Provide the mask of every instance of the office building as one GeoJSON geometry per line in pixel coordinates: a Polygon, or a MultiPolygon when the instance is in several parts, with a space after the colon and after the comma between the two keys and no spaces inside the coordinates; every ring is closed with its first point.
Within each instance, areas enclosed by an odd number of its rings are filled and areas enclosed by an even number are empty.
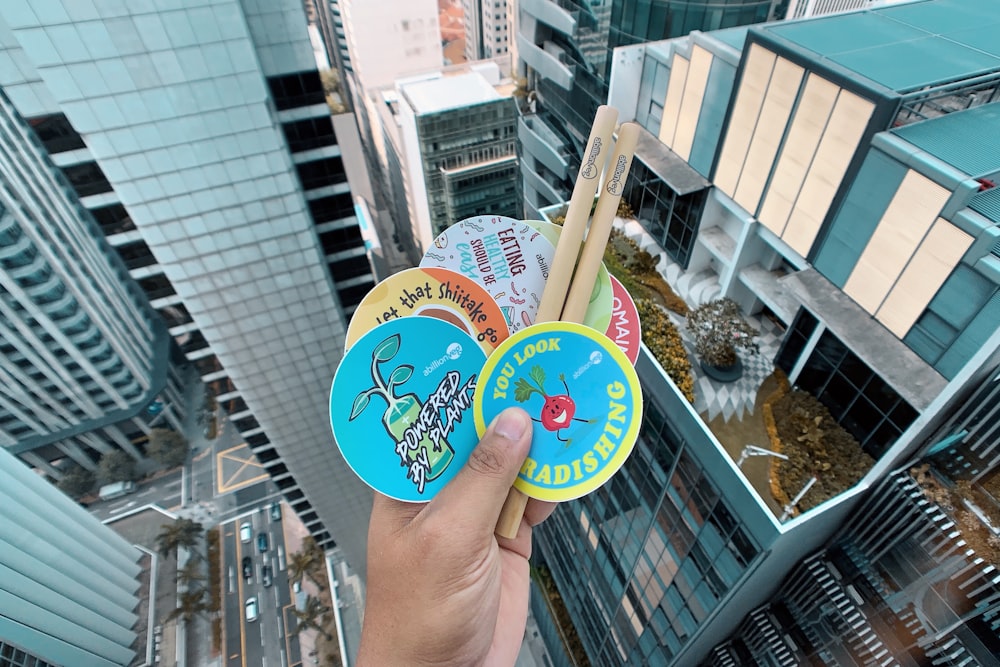
{"type": "Polygon", "coordinates": [[[143,442],[152,425],[178,428],[186,412],[180,371],[172,361],[170,337],[162,318],[153,312],[146,297],[128,275],[129,245],[124,245],[124,259],[115,254],[92,216],[81,205],[72,182],[85,189],[87,165],[64,172],[51,163],[39,135],[54,141],[44,120],[33,128],[20,117],[0,90],[0,168],[4,173],[0,199],[0,302],[3,366],[0,372],[4,389],[0,398],[0,445],[56,482],[75,465],[94,472],[101,456],[119,448],[141,462],[145,457],[143,442]]]}
{"type": "MultiPolygon", "coordinates": [[[[516,104],[512,95],[514,84],[502,75],[497,62],[485,62],[440,69],[422,76],[399,80],[394,87],[378,91],[381,126],[387,151],[394,153],[386,165],[398,165],[406,211],[399,207],[396,220],[408,220],[411,234],[421,255],[428,248],[435,237],[452,224],[476,215],[517,215],[519,204],[517,188],[518,164],[515,144],[516,104]]],[[[391,184],[395,178],[387,172],[382,181],[391,184]]]]}
{"type": "Polygon", "coordinates": [[[147,628],[136,629],[140,565],[140,552],[0,447],[0,610],[0,663],[13,666],[78,665],[109,667],[130,664],[135,654],[136,633],[147,628]]]}
{"type": "Polygon", "coordinates": [[[698,0],[686,2],[667,0],[603,0],[591,2],[544,0],[526,0],[517,3],[516,28],[516,75],[524,78],[535,104],[522,116],[519,133],[526,216],[536,217],[540,209],[568,199],[597,107],[608,99],[613,50],[620,46],[683,36],[692,31],[725,28],[766,21],[771,15],[775,0],[739,0],[722,3],[698,0]]]}
{"type": "Polygon", "coordinates": [[[80,199],[109,233],[112,245],[135,244],[144,264],[132,273],[169,324],[171,335],[185,337],[184,351],[265,469],[322,546],[337,541],[362,572],[370,495],[340,460],[328,424],[327,392],[341,353],[347,316],[374,283],[333,126],[320,84],[301,2],[173,2],[169,6],[83,5],[67,0],[38,7],[32,2],[9,2],[0,7],[0,37],[5,47],[1,84],[20,116],[37,125],[52,119],[65,140],[48,148],[54,162],[64,170],[83,170],[100,188],[80,199]]]}
{"type": "MultiPolygon", "coordinates": [[[[645,396],[644,424],[635,450],[623,469],[599,491],[561,506],[538,531],[537,564],[550,572],[586,659],[598,665],[795,664],[972,664],[945,655],[983,655],[974,638],[963,636],[960,621],[976,619],[975,637],[994,625],[995,567],[982,552],[969,555],[948,520],[901,522],[888,515],[912,510],[899,474],[924,452],[949,461],[955,470],[993,471],[996,434],[975,425],[993,415],[996,371],[1000,358],[1000,219],[996,186],[1000,165],[992,138],[1000,118],[1000,55],[991,32],[1000,14],[973,0],[929,0],[807,20],[712,32],[615,50],[608,102],[644,128],[624,198],[637,215],[624,229],[661,257],[663,272],[692,306],[715,296],[731,296],[775,338],[765,361],[784,372],[796,390],[812,394],[873,461],[857,482],[796,515],[794,503],[776,505],[766,476],[755,485],[693,406],[684,399],[647,351],[636,364],[645,396]],[[827,655],[840,628],[849,642],[883,636],[875,618],[865,630],[834,608],[842,603],[818,571],[841,572],[835,551],[854,543],[857,567],[880,566],[909,549],[913,538],[932,560],[954,550],[964,562],[948,560],[935,582],[957,595],[949,612],[918,627],[904,614],[916,639],[867,654],[854,646],[854,663],[827,655]],[[770,626],[754,619],[759,610],[796,596],[801,624],[827,624],[824,636],[788,640],[804,652],[790,659],[769,660],[759,645],[771,641],[770,626]],[[756,664],[718,647],[735,637],[750,649],[756,664]],[[884,524],[890,552],[881,553],[867,531],[884,524]],[[918,645],[937,662],[906,662],[918,645]],[[832,617],[804,616],[817,606],[832,617]]],[[[905,590],[894,598],[884,591],[866,599],[904,605],[930,580],[903,573],[881,579],[905,590]]],[[[700,408],[722,414],[737,389],[699,380],[700,408]]]]}
{"type": "Polygon", "coordinates": [[[463,16],[465,24],[465,56],[467,61],[473,61],[496,58],[509,54],[509,5],[515,4],[514,0],[462,0],[463,16]]]}

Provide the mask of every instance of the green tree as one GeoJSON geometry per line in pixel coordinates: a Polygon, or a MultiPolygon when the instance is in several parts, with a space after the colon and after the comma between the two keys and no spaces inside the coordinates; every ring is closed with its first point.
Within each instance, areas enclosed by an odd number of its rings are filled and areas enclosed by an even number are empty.
{"type": "Polygon", "coordinates": [[[178,601],[178,606],[167,616],[166,620],[172,620],[178,618],[182,618],[185,622],[189,622],[196,616],[210,611],[210,606],[208,602],[208,592],[204,587],[199,587],[182,593],[178,601]]]}
{"type": "Polygon", "coordinates": [[[121,450],[112,450],[101,457],[98,467],[98,477],[102,485],[122,481],[136,481],[140,478],[134,459],[127,453],[121,450]]]}
{"type": "Polygon", "coordinates": [[[302,549],[289,555],[287,565],[289,578],[293,580],[300,580],[304,577],[309,578],[321,591],[326,589],[322,582],[325,578],[325,555],[323,551],[310,536],[303,540],[302,549]]]}
{"type": "Polygon", "coordinates": [[[72,498],[79,498],[85,495],[91,491],[95,485],[96,479],[93,473],[79,465],[75,465],[67,471],[57,485],[59,489],[72,498]]]}
{"type": "Polygon", "coordinates": [[[206,580],[206,576],[202,573],[200,561],[191,557],[183,567],[177,569],[175,579],[180,584],[184,584],[186,588],[191,589],[195,588],[198,583],[206,580]]]}
{"type": "Polygon", "coordinates": [[[184,436],[173,430],[162,428],[155,428],[150,431],[147,452],[151,458],[168,467],[175,467],[182,464],[186,459],[189,449],[188,443],[184,436]]]}
{"type": "Polygon", "coordinates": [[[332,635],[327,631],[323,625],[323,621],[324,615],[330,610],[319,599],[311,596],[307,596],[303,610],[296,609],[294,612],[297,622],[295,633],[297,635],[302,632],[309,629],[314,629],[321,633],[328,641],[332,640],[332,635]]]}
{"type": "Polygon", "coordinates": [[[171,523],[161,525],[161,529],[156,539],[158,552],[163,556],[176,555],[177,548],[182,547],[190,549],[192,554],[197,554],[200,558],[200,553],[192,547],[197,546],[203,533],[203,528],[201,524],[189,519],[183,518],[171,523]]]}
{"type": "Polygon", "coordinates": [[[721,298],[703,304],[688,313],[686,326],[695,339],[696,352],[701,359],[712,366],[721,367],[729,366],[737,362],[736,347],[741,348],[754,355],[760,350],[756,339],[758,332],[744,320],[742,312],[738,304],[730,298],[721,298]]]}

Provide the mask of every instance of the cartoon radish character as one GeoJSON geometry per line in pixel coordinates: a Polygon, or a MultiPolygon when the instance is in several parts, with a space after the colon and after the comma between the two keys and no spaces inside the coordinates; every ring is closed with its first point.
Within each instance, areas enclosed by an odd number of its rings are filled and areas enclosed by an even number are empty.
{"type": "Polygon", "coordinates": [[[565,388],[566,394],[552,395],[546,394],[544,389],[545,373],[541,366],[536,365],[529,371],[530,382],[523,377],[518,379],[515,384],[514,399],[519,402],[526,402],[534,392],[539,394],[544,400],[539,419],[532,417],[532,421],[539,421],[545,429],[553,432],[560,441],[569,443],[569,439],[561,436],[560,431],[569,427],[572,421],[591,423],[595,420],[587,420],[575,417],[576,405],[569,393],[564,374],[560,374],[559,379],[565,388]]]}

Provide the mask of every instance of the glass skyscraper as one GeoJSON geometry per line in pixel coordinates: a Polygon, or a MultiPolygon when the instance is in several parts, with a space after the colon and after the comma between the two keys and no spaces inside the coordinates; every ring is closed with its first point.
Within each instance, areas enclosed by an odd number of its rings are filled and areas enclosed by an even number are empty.
{"type": "Polygon", "coordinates": [[[328,389],[343,349],[343,335],[350,312],[374,283],[370,260],[354,213],[353,200],[308,37],[303,5],[295,0],[277,2],[180,0],[155,4],[107,3],[82,5],[69,0],[41,5],[28,1],[6,2],[0,9],[0,83],[19,115],[35,126],[55,164],[65,172],[81,199],[131,266],[130,274],[142,287],[257,458],[321,545],[342,544],[353,566],[362,571],[370,494],[340,461],[327,420],[328,389]]]}

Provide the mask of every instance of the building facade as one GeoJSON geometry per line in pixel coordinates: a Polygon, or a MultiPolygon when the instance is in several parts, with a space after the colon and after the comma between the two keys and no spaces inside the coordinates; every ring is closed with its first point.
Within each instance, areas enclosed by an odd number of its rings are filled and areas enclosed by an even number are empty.
{"type": "Polygon", "coordinates": [[[465,55],[467,62],[506,56],[509,52],[509,37],[510,33],[508,5],[514,3],[507,0],[462,0],[465,31],[465,55]]]}
{"type": "MultiPolygon", "coordinates": [[[[637,216],[624,229],[662,258],[661,269],[692,304],[723,295],[777,324],[781,339],[772,360],[797,390],[814,395],[875,462],[858,483],[799,515],[771,504],[769,487],[756,487],[646,350],[636,364],[645,397],[644,424],[633,456],[604,489],[560,507],[538,531],[537,565],[552,576],[585,657],[599,665],[788,664],[974,664],[960,656],[983,656],[976,639],[963,638],[963,619],[976,619],[978,633],[995,625],[995,566],[986,554],[969,554],[946,520],[926,524],[887,517],[910,506],[893,495],[912,487],[899,480],[919,453],[939,451],[956,468],[993,472],[995,435],[978,426],[989,411],[1000,350],[997,183],[1000,166],[993,143],[982,141],[997,125],[1000,55],[986,34],[991,20],[973,0],[930,0],[808,20],[713,32],[615,50],[607,102],[644,127],[636,171],[624,196],[637,216]],[[951,610],[883,651],[872,643],[881,633],[875,620],[862,629],[818,572],[838,572],[836,550],[851,542],[862,551],[856,569],[887,562],[869,528],[885,524],[897,556],[920,541],[931,561],[956,552],[933,585],[963,589],[951,610]],[[817,624],[809,643],[788,639],[801,651],[787,658],[766,655],[772,627],[756,620],[762,609],[796,597],[801,625],[817,624]],[[910,649],[934,658],[930,663],[907,662],[910,649]],[[833,620],[804,614],[817,606],[833,620]],[[967,653],[953,652],[947,649],[968,640],[967,653]],[[718,649],[732,636],[735,649],[718,649]]],[[[907,591],[895,597],[881,592],[897,612],[932,580],[902,573],[884,580],[907,591]]]]}
{"type": "Polygon", "coordinates": [[[343,465],[332,439],[325,402],[342,348],[347,316],[375,282],[354,212],[353,201],[310,45],[302,3],[232,2],[179,2],[159,8],[121,6],[81,9],[69,1],[37,13],[31,2],[5,3],[0,10],[0,37],[5,47],[2,86],[20,115],[38,127],[55,118],[57,139],[48,152],[63,170],[79,170],[101,186],[80,197],[116,247],[132,246],[135,277],[168,324],[171,335],[183,338],[182,348],[274,481],[321,545],[340,542],[356,568],[362,569],[370,494],[343,465]]]}
{"type": "Polygon", "coordinates": [[[0,447],[0,550],[4,556],[0,565],[0,664],[22,667],[43,667],[47,665],[91,665],[95,667],[110,667],[130,664],[135,654],[139,598],[140,552],[0,447]]]}
{"type": "Polygon", "coordinates": [[[433,239],[450,225],[475,215],[516,215],[519,202],[517,187],[518,165],[515,142],[516,104],[511,96],[512,82],[501,77],[500,70],[494,63],[487,62],[437,71],[423,77],[399,81],[393,89],[380,92],[387,101],[382,116],[384,132],[398,132],[398,137],[386,142],[387,147],[401,149],[393,161],[403,165],[410,228],[420,253],[429,248],[433,239]]]}
{"type": "Polygon", "coordinates": [[[43,142],[0,91],[0,133],[4,140],[0,155],[5,184],[0,192],[0,234],[3,240],[0,256],[0,308],[3,314],[3,395],[0,399],[0,435],[3,447],[56,482],[74,465],[94,472],[101,456],[119,448],[141,462],[145,457],[144,442],[151,427],[160,423],[178,429],[186,411],[180,372],[172,360],[171,341],[163,319],[153,312],[146,297],[128,274],[129,255],[120,258],[106,241],[94,218],[81,206],[72,178],[80,182],[80,170],[67,173],[50,162],[43,142]]]}
{"type": "Polygon", "coordinates": [[[730,0],[726,2],[676,2],[669,0],[604,0],[584,1],[526,0],[516,4],[516,74],[524,79],[533,103],[523,115],[519,129],[525,214],[536,218],[540,209],[568,199],[597,107],[608,99],[613,50],[620,46],[683,36],[694,30],[711,30],[760,22],[768,19],[776,2],[772,0],[730,0]]]}

